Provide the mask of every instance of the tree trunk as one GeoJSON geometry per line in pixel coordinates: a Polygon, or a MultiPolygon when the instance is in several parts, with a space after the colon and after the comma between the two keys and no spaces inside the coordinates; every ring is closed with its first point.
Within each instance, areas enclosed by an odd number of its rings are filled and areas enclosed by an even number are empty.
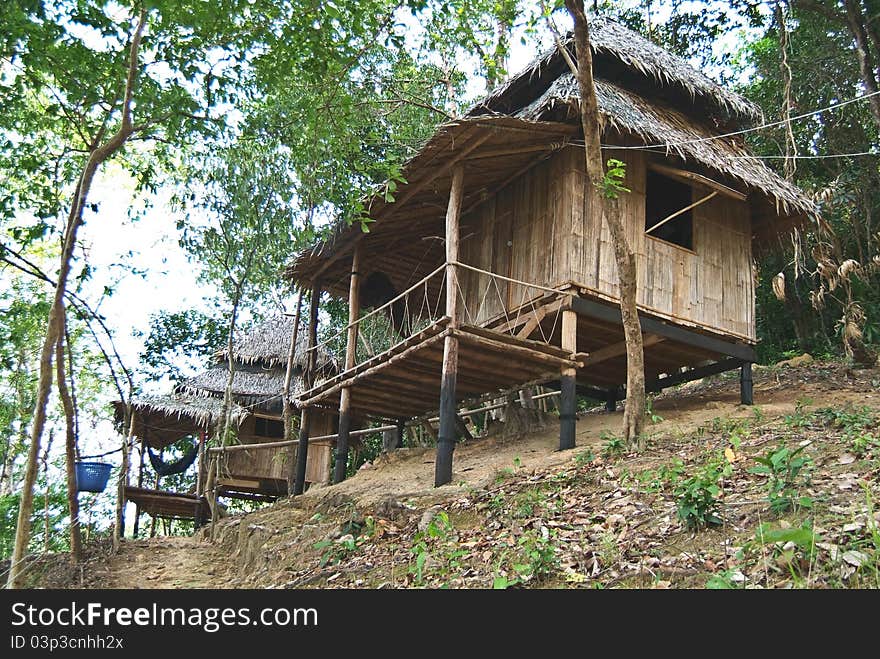
{"type": "Polygon", "coordinates": [[[44,509],[43,513],[44,519],[44,540],[43,544],[45,553],[48,553],[50,549],[49,539],[51,530],[50,525],[50,496],[51,492],[48,471],[48,460],[54,438],[54,431],[50,430],[48,440],[42,458],[45,485],[44,498],[44,509]]]}
{"type": "Polygon", "coordinates": [[[784,172],[786,179],[791,180],[794,176],[797,164],[796,155],[796,144],[790,119],[793,104],[792,97],[792,72],[788,60],[788,47],[789,43],[786,16],[781,3],[777,0],[774,6],[774,16],[779,32],[780,68],[783,85],[782,114],[785,130],[785,149],[784,172]]]}
{"type": "MultiPolygon", "coordinates": [[[[861,76],[866,92],[870,94],[877,94],[878,88],[877,76],[874,66],[873,57],[869,46],[865,19],[859,0],[843,0],[843,4],[846,11],[847,25],[855,43],[861,76]]],[[[880,127],[880,95],[875,95],[868,98],[872,115],[878,127],[880,127]]]]}
{"type": "MultiPolygon", "coordinates": [[[[291,340],[288,352],[283,391],[282,407],[283,411],[284,441],[293,440],[293,412],[290,400],[290,394],[299,328],[303,295],[302,289],[298,294],[291,340]]],[[[292,445],[288,448],[287,457],[287,488],[288,494],[292,494],[295,476],[295,467],[296,445],[292,445]]]]}
{"type": "Polygon", "coordinates": [[[114,552],[118,550],[119,546],[119,541],[124,537],[125,525],[125,488],[128,484],[128,477],[130,448],[134,436],[135,428],[135,416],[130,403],[126,407],[126,418],[129,423],[128,431],[122,446],[122,460],[117,485],[116,521],[112,540],[114,552]]]}
{"type": "Polygon", "coordinates": [[[646,395],[645,388],[643,342],[637,307],[636,259],[628,244],[619,205],[614,194],[604,194],[606,177],[602,160],[600,139],[602,127],[593,77],[588,22],[584,9],[583,0],[565,0],[566,7],[573,18],[582,127],[584,133],[586,168],[590,182],[591,208],[602,208],[603,220],[609,228],[618,271],[621,313],[627,351],[627,398],[623,421],[623,435],[629,445],[640,445],[645,416],[646,395]]]}
{"type": "MultiPolygon", "coordinates": [[[[63,338],[59,338],[56,350],[56,364],[57,384],[66,422],[66,441],[65,445],[66,461],[66,476],[68,507],[70,518],[70,553],[74,562],[79,563],[82,557],[82,544],[75,468],[77,439],[74,415],[74,405],[68,389],[65,371],[64,348],[63,338]]],[[[61,337],[65,336],[67,332],[62,332],[61,337]]]]}
{"type": "MultiPolygon", "coordinates": [[[[221,447],[228,446],[230,436],[232,397],[235,370],[234,361],[234,340],[240,296],[241,286],[239,286],[233,299],[229,327],[227,343],[227,376],[221,412],[217,425],[217,436],[221,447]]],[[[219,518],[217,503],[219,496],[220,479],[222,466],[221,461],[225,454],[221,453],[216,456],[214,464],[214,476],[213,485],[209,498],[209,503],[212,513],[211,540],[213,540],[215,531],[215,524],[219,518]]]]}
{"type": "Polygon", "coordinates": [[[15,541],[7,585],[10,589],[21,588],[22,564],[30,540],[31,518],[33,511],[33,492],[37,474],[37,464],[42,435],[46,420],[46,411],[50,394],[53,369],[53,354],[60,335],[60,326],[63,322],[64,310],[63,300],[70,271],[77,232],[82,222],[82,210],[98,164],[93,154],[89,159],[80,180],[68,218],[55,293],[49,315],[46,333],[41,350],[37,397],[31,428],[29,447],[17,521],[15,541]]]}
{"type": "Polygon", "coordinates": [[[240,286],[233,300],[228,332],[227,349],[227,377],[219,422],[218,433],[221,446],[227,446],[228,438],[231,422],[232,394],[235,370],[234,349],[234,342],[235,330],[240,299],[240,286]]]}
{"type": "Polygon", "coordinates": [[[16,533],[6,588],[21,588],[23,572],[22,564],[29,544],[33,507],[33,492],[37,474],[37,464],[41,440],[46,420],[46,410],[50,394],[53,368],[53,354],[58,340],[63,314],[63,300],[66,290],[78,231],[82,223],[83,211],[98,166],[123,147],[134,131],[131,114],[133,91],[138,72],[138,55],[141,38],[145,25],[146,9],[141,9],[138,24],[129,47],[128,69],[119,130],[103,144],[93,145],[74,194],[66,223],[59,269],[53,302],[49,312],[46,334],[40,353],[40,367],[37,399],[33,416],[26,467],[16,527],[16,533]]]}

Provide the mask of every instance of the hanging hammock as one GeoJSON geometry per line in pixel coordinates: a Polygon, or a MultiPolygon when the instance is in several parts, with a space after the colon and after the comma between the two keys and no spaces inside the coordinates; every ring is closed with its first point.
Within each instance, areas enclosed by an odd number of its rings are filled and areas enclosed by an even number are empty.
{"type": "Polygon", "coordinates": [[[188,469],[194,462],[198,454],[198,444],[193,444],[184,456],[178,460],[170,463],[164,462],[161,456],[154,454],[151,448],[147,446],[148,455],[152,466],[157,475],[162,476],[167,476],[182,473],[188,469]]]}

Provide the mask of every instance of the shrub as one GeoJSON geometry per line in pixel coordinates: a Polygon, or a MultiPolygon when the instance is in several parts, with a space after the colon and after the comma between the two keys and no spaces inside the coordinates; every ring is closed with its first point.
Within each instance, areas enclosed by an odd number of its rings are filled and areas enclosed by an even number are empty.
{"type": "Polygon", "coordinates": [[[720,483],[724,477],[729,476],[732,470],[729,462],[722,456],[715,456],[707,462],[693,475],[677,483],[674,489],[674,494],[679,518],[691,529],[698,529],[721,524],[719,495],[721,491],[720,483]]]}

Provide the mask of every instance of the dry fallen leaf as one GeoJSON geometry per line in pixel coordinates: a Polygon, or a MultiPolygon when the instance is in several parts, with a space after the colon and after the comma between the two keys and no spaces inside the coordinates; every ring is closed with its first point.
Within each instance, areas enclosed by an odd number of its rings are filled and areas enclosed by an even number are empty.
{"type": "Polygon", "coordinates": [[[839,461],[838,459],[839,464],[846,465],[855,462],[856,458],[855,456],[849,453],[845,453],[840,456],[839,461]]]}
{"type": "Polygon", "coordinates": [[[865,553],[855,550],[845,551],[842,557],[843,561],[855,567],[859,567],[868,561],[869,557],[865,553]]]}
{"type": "Polygon", "coordinates": [[[724,450],[725,456],[729,463],[732,463],[738,458],[732,448],[728,447],[724,450]]]}

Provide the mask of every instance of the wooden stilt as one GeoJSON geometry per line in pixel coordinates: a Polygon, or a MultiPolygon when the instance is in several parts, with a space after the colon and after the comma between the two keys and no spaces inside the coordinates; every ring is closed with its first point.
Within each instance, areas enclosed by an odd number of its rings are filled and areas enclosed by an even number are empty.
{"type": "MultiPolygon", "coordinates": [[[[139,447],[139,465],[137,485],[139,488],[143,487],[143,483],[145,450],[145,446],[142,439],[142,441],[139,447]]],[[[135,513],[135,519],[132,534],[133,539],[137,538],[139,531],[139,525],[141,514],[141,508],[139,504],[136,504],[135,513]]]]}
{"type": "Polygon", "coordinates": [[[607,412],[612,413],[616,411],[617,405],[617,394],[616,390],[610,390],[606,402],[605,408],[607,412]]]}
{"type": "MultiPolygon", "coordinates": [[[[196,495],[201,497],[204,486],[205,474],[206,440],[206,431],[203,430],[199,432],[196,483],[196,495]]],[[[196,504],[194,520],[194,524],[195,528],[199,528],[202,524],[203,520],[202,518],[201,499],[199,499],[199,503],[196,504]]]]}
{"type": "MultiPolygon", "coordinates": [[[[309,331],[308,342],[309,356],[305,373],[306,387],[310,388],[314,383],[317,364],[317,330],[319,299],[321,292],[320,284],[316,282],[311,290],[309,331]]],[[[308,406],[302,410],[299,440],[297,454],[296,475],[294,484],[293,495],[303,494],[305,487],[305,481],[308,453],[308,446],[311,417],[308,406]]]]}
{"type": "MultiPolygon", "coordinates": [[[[347,336],[344,370],[349,370],[355,366],[359,324],[355,324],[359,315],[359,278],[361,243],[357,244],[353,252],[350,278],[349,301],[349,325],[347,336]]],[[[340,393],[339,420],[339,429],[337,441],[333,479],[334,484],[344,480],[347,466],[351,425],[351,387],[344,387],[340,393]]]]}
{"type": "Polygon", "coordinates": [[[396,444],[395,448],[399,449],[404,447],[405,439],[405,418],[398,418],[396,421],[396,444]]]}
{"type": "Polygon", "coordinates": [[[428,419],[424,419],[420,426],[424,432],[430,439],[436,443],[438,439],[438,435],[436,430],[428,419]]]}
{"type": "Polygon", "coordinates": [[[752,362],[744,362],[740,368],[740,382],[741,404],[746,405],[754,405],[753,396],[752,362]]]}
{"type": "MultiPolygon", "coordinates": [[[[300,323],[304,293],[303,289],[300,289],[298,294],[287,358],[282,396],[282,416],[284,439],[291,440],[293,433],[293,406],[290,396],[296,352],[298,348],[300,323]]],[[[295,482],[296,457],[296,445],[291,444],[288,448],[286,459],[287,493],[292,496],[295,482]]]]}
{"type": "Polygon", "coordinates": [[[467,427],[466,423],[460,415],[456,414],[456,428],[459,435],[463,437],[468,441],[473,440],[473,436],[470,431],[467,427]]]}
{"type": "MultiPolygon", "coordinates": [[[[560,387],[560,450],[572,449],[575,445],[576,425],[576,369],[572,367],[566,367],[561,370],[560,387]]],[[[562,348],[574,354],[577,350],[577,314],[571,310],[563,310],[562,315],[562,348]]]]}
{"type": "MultiPolygon", "coordinates": [[[[444,338],[444,350],[441,375],[441,382],[438,439],[435,464],[435,487],[449,483],[452,479],[452,463],[454,447],[456,439],[456,389],[458,365],[459,339],[451,332],[444,338]]],[[[453,331],[458,325],[457,301],[458,287],[457,269],[454,264],[458,261],[459,245],[459,216],[461,205],[463,181],[463,165],[457,164],[452,171],[452,180],[446,218],[445,232],[446,262],[446,315],[449,319],[449,326],[453,331]]]]}

